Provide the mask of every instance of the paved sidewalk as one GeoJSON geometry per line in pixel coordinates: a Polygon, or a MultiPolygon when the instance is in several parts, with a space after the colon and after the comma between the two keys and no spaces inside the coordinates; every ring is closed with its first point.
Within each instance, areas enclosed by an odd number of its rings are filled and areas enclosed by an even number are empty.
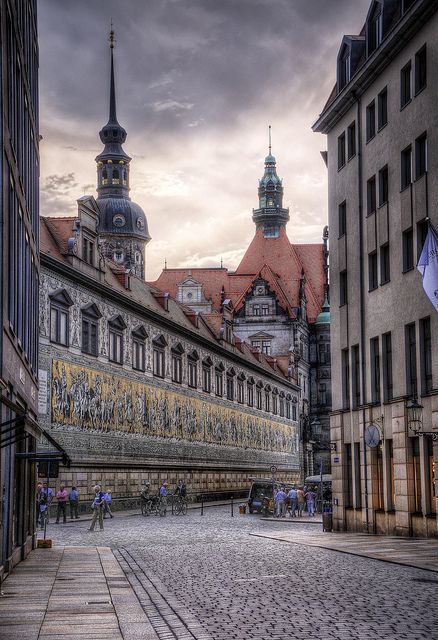
{"type": "Polygon", "coordinates": [[[283,530],[263,533],[250,533],[250,535],[302,545],[313,546],[384,561],[413,567],[438,572],[438,539],[423,539],[383,536],[355,533],[329,533],[320,531],[302,532],[287,531],[283,530]]]}
{"type": "Polygon", "coordinates": [[[88,638],[95,640],[157,640],[157,636],[124,573],[109,547],[55,547],[51,549],[37,549],[28,558],[17,566],[14,571],[3,583],[4,596],[0,598],[0,640],[75,640],[88,638]]]}

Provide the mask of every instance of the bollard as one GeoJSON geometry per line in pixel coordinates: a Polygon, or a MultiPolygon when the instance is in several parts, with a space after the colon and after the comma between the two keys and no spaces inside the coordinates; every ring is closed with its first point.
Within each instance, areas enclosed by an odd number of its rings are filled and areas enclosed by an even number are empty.
{"type": "Polygon", "coordinates": [[[204,496],[202,493],[201,498],[201,516],[205,515],[204,514],[204,496]]]}
{"type": "Polygon", "coordinates": [[[232,495],[231,498],[231,517],[234,517],[234,499],[232,495]]]}

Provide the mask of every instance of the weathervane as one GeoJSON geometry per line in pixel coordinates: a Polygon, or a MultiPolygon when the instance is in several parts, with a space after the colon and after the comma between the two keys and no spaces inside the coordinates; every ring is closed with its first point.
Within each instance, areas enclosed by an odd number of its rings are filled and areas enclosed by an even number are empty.
{"type": "Polygon", "coordinates": [[[115,40],[115,35],[113,27],[113,22],[111,17],[110,29],[110,33],[109,37],[110,47],[112,49],[114,48],[115,40]]]}

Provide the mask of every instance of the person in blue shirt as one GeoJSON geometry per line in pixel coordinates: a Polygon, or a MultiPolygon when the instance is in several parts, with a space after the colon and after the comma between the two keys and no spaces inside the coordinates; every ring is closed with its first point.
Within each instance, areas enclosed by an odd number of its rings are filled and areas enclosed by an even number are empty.
{"type": "Polygon", "coordinates": [[[76,519],[79,519],[78,510],[78,491],[77,489],[74,485],[69,493],[70,520],[76,519]]]}
{"type": "Polygon", "coordinates": [[[112,494],[111,491],[107,491],[104,495],[105,502],[104,509],[104,517],[105,519],[107,514],[112,518],[114,517],[111,511],[112,494]]]}
{"type": "Polygon", "coordinates": [[[291,488],[289,492],[288,491],[288,495],[290,502],[290,516],[292,517],[296,517],[297,515],[297,492],[295,488],[291,488]]]}
{"type": "Polygon", "coordinates": [[[281,488],[276,494],[275,496],[276,514],[277,517],[285,517],[285,506],[286,494],[283,488],[281,488]]]}
{"type": "Polygon", "coordinates": [[[44,482],[42,487],[39,499],[40,519],[40,523],[41,529],[44,529],[44,523],[45,521],[49,522],[50,505],[53,499],[53,489],[49,488],[46,482],[44,482]]]}
{"type": "Polygon", "coordinates": [[[103,514],[105,501],[104,494],[101,490],[100,485],[96,485],[94,488],[95,495],[92,504],[93,513],[93,517],[91,525],[89,531],[94,531],[98,519],[101,532],[104,528],[103,523],[103,514]]]}
{"type": "Polygon", "coordinates": [[[168,489],[167,491],[168,484],[165,480],[161,486],[159,490],[160,506],[160,515],[166,516],[167,506],[167,497],[168,489]]]}

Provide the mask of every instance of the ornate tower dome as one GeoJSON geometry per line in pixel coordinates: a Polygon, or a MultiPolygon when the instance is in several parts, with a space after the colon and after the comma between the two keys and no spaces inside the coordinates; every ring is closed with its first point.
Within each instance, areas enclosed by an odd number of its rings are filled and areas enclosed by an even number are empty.
{"type": "Polygon", "coordinates": [[[97,190],[98,194],[97,203],[100,211],[99,234],[104,242],[104,252],[106,256],[121,264],[134,273],[144,278],[145,272],[145,254],[146,244],[151,240],[145,214],[139,205],[131,201],[129,194],[129,167],[131,159],[122,148],[127,136],[126,130],[119,124],[116,114],[116,105],[114,71],[114,31],[110,31],[110,39],[111,68],[110,75],[110,97],[109,120],[99,133],[104,149],[96,158],[97,168],[97,190]]]}
{"type": "Polygon", "coordinates": [[[289,210],[283,207],[283,188],[282,181],[278,176],[276,170],[276,160],[271,151],[271,128],[269,125],[269,152],[265,159],[265,171],[263,176],[259,181],[258,195],[259,199],[259,208],[253,210],[253,214],[252,218],[256,225],[257,229],[263,228],[264,237],[278,237],[280,226],[285,226],[289,219],[289,210]]]}

